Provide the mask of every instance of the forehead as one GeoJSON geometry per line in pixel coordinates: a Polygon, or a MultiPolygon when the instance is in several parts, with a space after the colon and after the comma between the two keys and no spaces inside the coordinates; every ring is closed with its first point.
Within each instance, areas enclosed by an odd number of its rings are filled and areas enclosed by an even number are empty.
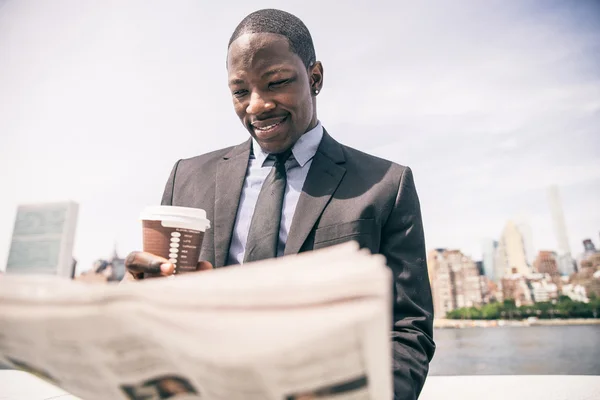
{"type": "Polygon", "coordinates": [[[253,33],[240,36],[230,45],[227,57],[228,76],[257,73],[264,71],[274,66],[283,66],[295,68],[301,68],[303,64],[299,56],[291,51],[287,38],[281,35],[269,33],[253,33]]]}

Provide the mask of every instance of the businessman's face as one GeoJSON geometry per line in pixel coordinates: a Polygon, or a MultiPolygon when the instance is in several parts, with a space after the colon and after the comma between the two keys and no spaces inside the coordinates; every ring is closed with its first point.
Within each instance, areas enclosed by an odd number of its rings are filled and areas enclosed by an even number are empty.
{"type": "Polygon", "coordinates": [[[323,72],[321,63],[317,62],[307,70],[299,56],[291,51],[287,39],[281,35],[266,33],[244,34],[234,41],[229,48],[227,62],[229,85],[235,110],[242,123],[265,151],[269,153],[279,153],[291,148],[301,135],[314,127],[317,122],[315,89],[321,90],[323,72]]]}

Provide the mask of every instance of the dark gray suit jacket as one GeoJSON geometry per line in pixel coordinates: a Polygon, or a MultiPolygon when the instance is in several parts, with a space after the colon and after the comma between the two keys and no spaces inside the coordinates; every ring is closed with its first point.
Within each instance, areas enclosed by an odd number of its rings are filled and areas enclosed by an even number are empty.
{"type": "MultiPolygon", "coordinates": [[[[433,306],[427,270],[424,238],[419,201],[410,169],[342,145],[325,133],[310,168],[293,218],[284,254],[293,254],[334,245],[351,240],[358,241],[360,245],[385,256],[394,276],[393,333],[393,361],[395,394],[397,399],[407,400],[416,399],[421,391],[435,347],[432,337],[433,306]]],[[[177,162],[166,185],[162,201],[163,205],[204,208],[213,226],[205,235],[200,258],[220,267],[227,265],[227,258],[240,196],[244,181],[251,149],[251,139],[243,144],[177,162]]]]}

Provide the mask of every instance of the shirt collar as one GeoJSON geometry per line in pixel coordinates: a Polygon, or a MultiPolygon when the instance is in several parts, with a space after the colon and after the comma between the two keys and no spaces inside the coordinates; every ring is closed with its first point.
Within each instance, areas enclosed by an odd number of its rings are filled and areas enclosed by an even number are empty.
{"type": "MultiPolygon", "coordinates": [[[[312,129],[301,136],[297,141],[292,148],[292,153],[294,158],[301,167],[302,167],[315,156],[323,136],[323,127],[319,120],[317,125],[312,129]]],[[[253,154],[259,165],[262,166],[269,155],[269,153],[264,152],[256,140],[252,137],[253,154]]]]}

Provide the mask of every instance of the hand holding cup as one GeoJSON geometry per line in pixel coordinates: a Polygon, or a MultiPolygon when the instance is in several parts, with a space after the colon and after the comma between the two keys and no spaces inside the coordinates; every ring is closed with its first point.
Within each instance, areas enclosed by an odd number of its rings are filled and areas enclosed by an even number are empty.
{"type": "MultiPolygon", "coordinates": [[[[122,281],[131,281],[146,278],[164,277],[173,275],[175,271],[175,265],[171,263],[165,258],[146,252],[134,251],[129,254],[125,261],[126,273],[122,281]]],[[[198,261],[195,271],[203,271],[212,269],[213,267],[211,263],[207,261],[198,261]]]]}
{"type": "Polygon", "coordinates": [[[210,222],[206,217],[206,213],[203,209],[171,206],[152,206],[145,209],[142,213],[141,218],[143,226],[143,252],[131,252],[126,259],[125,264],[127,271],[124,281],[146,278],[166,276],[208,269],[212,269],[212,264],[204,261],[198,262],[203,239],[206,229],[210,228],[210,222]]]}

